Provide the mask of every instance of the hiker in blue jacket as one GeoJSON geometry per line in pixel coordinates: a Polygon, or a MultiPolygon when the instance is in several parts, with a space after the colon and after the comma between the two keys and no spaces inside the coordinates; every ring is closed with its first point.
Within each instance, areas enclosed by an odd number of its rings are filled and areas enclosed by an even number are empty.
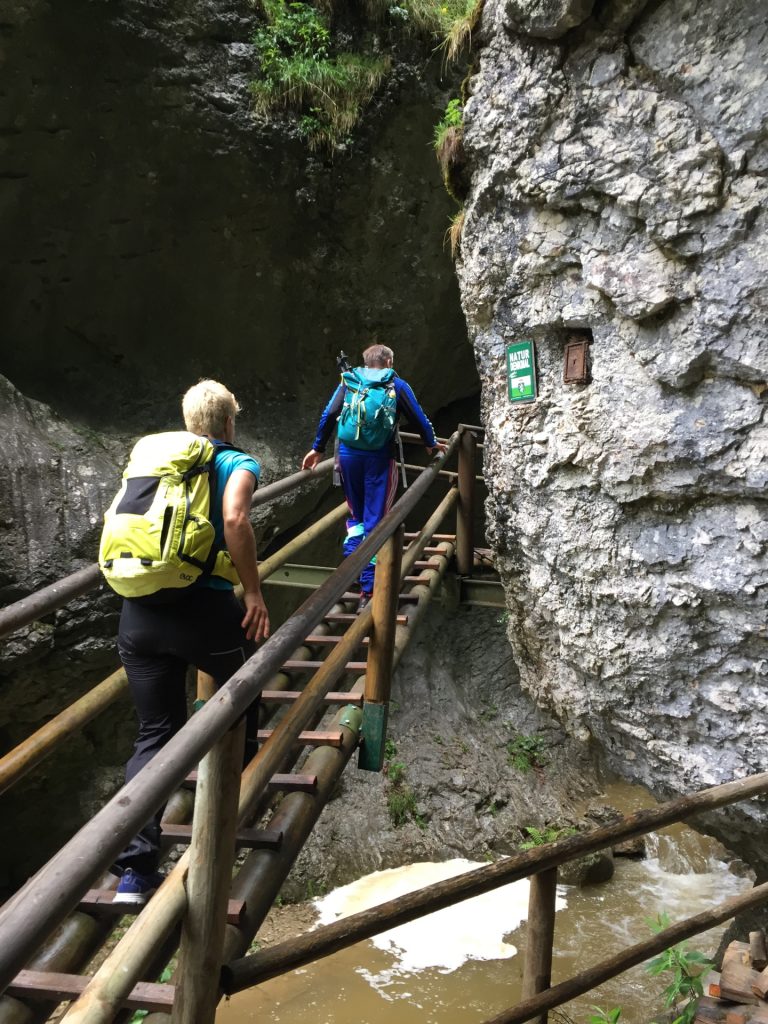
{"type": "MultiPolygon", "coordinates": [[[[343,549],[345,557],[350,555],[374,529],[391,507],[397,488],[397,467],[394,450],[397,418],[401,413],[421,436],[430,455],[446,449],[436,438],[432,425],[419,404],[411,388],[393,369],[393,350],[377,343],[363,352],[364,366],[342,373],[342,380],[322,413],[312,448],[303,458],[302,469],[314,469],[320,460],[339,420],[339,467],[342,484],[350,511],[343,549]]],[[[375,558],[363,570],[360,576],[360,610],[368,603],[374,589],[375,558]]]]}

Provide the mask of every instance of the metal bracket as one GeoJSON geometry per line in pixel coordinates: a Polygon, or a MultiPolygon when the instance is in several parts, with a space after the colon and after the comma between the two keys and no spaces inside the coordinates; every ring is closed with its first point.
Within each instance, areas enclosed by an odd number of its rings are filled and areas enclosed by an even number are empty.
{"type": "Polygon", "coordinates": [[[382,704],[367,702],[363,706],[362,718],[361,745],[358,758],[358,768],[362,770],[380,772],[384,762],[384,751],[389,707],[388,703],[382,704]]]}

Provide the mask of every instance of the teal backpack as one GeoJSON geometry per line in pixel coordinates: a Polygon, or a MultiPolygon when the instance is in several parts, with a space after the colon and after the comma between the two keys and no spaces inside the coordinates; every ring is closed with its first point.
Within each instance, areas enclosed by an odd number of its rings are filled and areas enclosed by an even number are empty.
{"type": "Polygon", "coordinates": [[[345,386],[344,400],[338,423],[338,439],[350,447],[365,450],[379,450],[385,448],[394,435],[397,417],[397,397],[394,383],[395,371],[391,369],[366,370],[359,368],[342,372],[342,382],[345,386]]]}

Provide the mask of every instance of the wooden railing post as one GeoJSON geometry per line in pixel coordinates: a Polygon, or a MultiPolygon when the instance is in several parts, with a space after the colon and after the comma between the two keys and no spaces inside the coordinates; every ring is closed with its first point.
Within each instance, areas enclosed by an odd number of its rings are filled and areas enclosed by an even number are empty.
{"type": "Polygon", "coordinates": [[[377,553],[377,557],[372,609],[373,628],[370,636],[366,671],[362,731],[362,742],[358,762],[358,768],[371,771],[380,771],[383,764],[396,628],[396,619],[403,551],[404,529],[402,524],[377,553]]]}
{"type": "Polygon", "coordinates": [[[213,676],[198,669],[197,674],[197,682],[196,699],[194,703],[194,710],[198,710],[203,704],[213,696],[217,688],[215,680],[213,676]]]}
{"type": "Polygon", "coordinates": [[[245,742],[245,717],[217,742],[200,763],[196,793],[189,870],[186,881],[187,911],[183,921],[176,992],[172,1017],[173,1024],[213,1024],[220,993],[216,984],[222,964],[226,918],[237,831],[239,789],[245,742]]]}
{"type": "MultiPolygon", "coordinates": [[[[522,988],[522,998],[527,999],[550,989],[554,930],[557,875],[557,867],[531,875],[527,927],[527,948],[522,988]]],[[[547,1013],[543,1012],[536,1020],[540,1024],[547,1024],[547,1013]]]]}
{"type": "Polygon", "coordinates": [[[463,429],[460,438],[458,456],[458,480],[459,500],[457,508],[456,549],[457,570],[460,576],[471,576],[474,562],[474,519],[475,485],[476,441],[474,434],[469,429],[463,429]]]}

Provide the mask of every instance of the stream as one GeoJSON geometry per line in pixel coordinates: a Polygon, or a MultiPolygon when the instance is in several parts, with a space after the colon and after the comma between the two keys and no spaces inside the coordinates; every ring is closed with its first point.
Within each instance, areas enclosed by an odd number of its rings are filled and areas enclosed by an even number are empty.
{"type": "MultiPolygon", "coordinates": [[[[279,1024],[473,1024],[493,1017],[520,999],[522,973],[528,880],[515,883],[395,929],[221,1003],[216,1024],[241,1024],[266,1021],[279,1024]]],[[[552,983],[556,983],[651,935],[647,922],[664,911],[673,922],[697,913],[751,886],[752,882],[719,843],[680,825],[649,835],[645,860],[616,859],[616,871],[612,881],[582,888],[559,886],[552,983]]],[[[439,864],[415,864],[370,875],[314,901],[319,923],[327,923],[476,866],[475,862],[454,860],[439,864]]],[[[641,965],[554,1012],[550,1020],[569,1018],[577,1024],[587,1024],[592,1006],[622,1008],[621,1024],[646,1024],[662,1011],[665,977],[651,978],[641,965]]],[[[606,801],[623,812],[654,804],[641,789],[615,784],[606,791],[606,801]]],[[[722,926],[690,940],[690,947],[713,954],[723,930],[722,926]]]]}

